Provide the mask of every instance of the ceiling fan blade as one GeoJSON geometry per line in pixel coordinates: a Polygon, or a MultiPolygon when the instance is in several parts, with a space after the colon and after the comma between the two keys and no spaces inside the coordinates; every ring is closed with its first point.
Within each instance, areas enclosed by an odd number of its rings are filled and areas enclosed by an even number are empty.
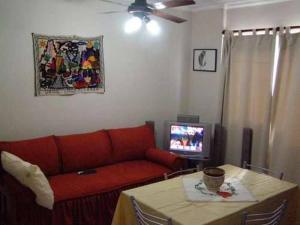
{"type": "Polygon", "coordinates": [[[127,13],[127,9],[126,11],[122,10],[124,11],[113,11],[99,12],[98,14],[106,15],[111,14],[123,13],[127,13]]]}
{"type": "Polygon", "coordinates": [[[121,6],[128,7],[128,4],[122,3],[117,1],[107,0],[98,0],[100,1],[113,4],[121,6]]]}
{"type": "Polygon", "coordinates": [[[196,3],[195,2],[194,0],[172,0],[168,1],[162,2],[157,2],[152,5],[157,9],[172,8],[182,6],[192,5],[196,3]]]}
{"type": "Polygon", "coordinates": [[[165,19],[176,23],[181,23],[186,21],[188,21],[184,19],[176,16],[174,16],[170,14],[168,14],[158,10],[153,10],[152,13],[154,15],[165,19]]]}

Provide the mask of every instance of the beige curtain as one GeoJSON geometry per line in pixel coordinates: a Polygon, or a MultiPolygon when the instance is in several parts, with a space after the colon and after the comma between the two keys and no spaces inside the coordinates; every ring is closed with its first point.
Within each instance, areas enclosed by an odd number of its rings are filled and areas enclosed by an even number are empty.
{"type": "Polygon", "coordinates": [[[226,77],[225,86],[223,123],[227,130],[227,141],[225,162],[240,166],[242,146],[242,131],[243,127],[250,127],[254,130],[252,153],[252,163],[262,166],[266,166],[266,162],[268,149],[271,100],[271,93],[272,75],[275,40],[275,35],[266,34],[264,35],[257,35],[245,36],[241,35],[235,36],[230,32],[226,32],[224,38],[223,58],[222,56],[224,72],[226,77]]]}
{"type": "Polygon", "coordinates": [[[286,34],[281,33],[279,36],[280,51],[278,65],[278,71],[273,102],[270,138],[270,147],[269,151],[270,155],[270,167],[275,170],[284,172],[284,178],[290,181],[298,183],[300,186],[300,33],[294,34],[290,34],[288,30],[286,34]]]}

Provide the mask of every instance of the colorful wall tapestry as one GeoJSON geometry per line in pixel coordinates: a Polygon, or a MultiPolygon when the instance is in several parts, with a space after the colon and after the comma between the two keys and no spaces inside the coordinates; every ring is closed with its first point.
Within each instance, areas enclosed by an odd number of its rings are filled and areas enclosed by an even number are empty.
{"type": "Polygon", "coordinates": [[[89,38],[58,36],[48,36],[33,34],[34,57],[35,61],[35,96],[54,95],[69,95],[79,93],[90,93],[88,92],[104,93],[104,70],[103,47],[103,35],[95,38],[89,38]]]}

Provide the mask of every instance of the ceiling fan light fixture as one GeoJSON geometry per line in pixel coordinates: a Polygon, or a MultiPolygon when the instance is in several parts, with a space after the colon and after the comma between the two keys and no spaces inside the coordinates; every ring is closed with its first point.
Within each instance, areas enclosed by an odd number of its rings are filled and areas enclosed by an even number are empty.
{"type": "Polygon", "coordinates": [[[142,24],[142,20],[138,17],[135,16],[133,17],[126,22],[125,25],[124,29],[126,33],[131,34],[129,33],[133,33],[137,31],[141,28],[142,24]]]}
{"type": "Polygon", "coordinates": [[[162,9],[166,8],[166,6],[161,2],[156,2],[158,3],[154,3],[154,7],[159,10],[162,9]]]}
{"type": "Polygon", "coordinates": [[[151,21],[149,17],[148,16],[144,16],[142,20],[145,24],[147,24],[151,21]]]}
{"type": "MultiPolygon", "coordinates": [[[[195,0],[164,0],[166,1],[160,0],[154,0],[157,2],[152,3],[148,3],[148,1],[146,0],[132,0],[130,1],[134,1],[134,2],[128,5],[127,12],[134,15],[134,16],[138,16],[143,22],[147,23],[148,21],[148,17],[151,16],[155,16],[178,24],[187,21],[187,20],[164,12],[159,9],[172,8],[184,6],[193,5],[195,4],[195,0]]],[[[116,4],[118,5],[127,6],[127,4],[125,4],[118,2],[114,2],[114,0],[99,0],[102,1],[116,4]]],[[[111,12],[107,13],[111,15],[111,12]]],[[[117,12],[112,12],[115,13],[117,12]]]]}
{"type": "Polygon", "coordinates": [[[154,20],[150,20],[146,25],[147,30],[153,35],[159,35],[161,30],[159,24],[154,20]]]}

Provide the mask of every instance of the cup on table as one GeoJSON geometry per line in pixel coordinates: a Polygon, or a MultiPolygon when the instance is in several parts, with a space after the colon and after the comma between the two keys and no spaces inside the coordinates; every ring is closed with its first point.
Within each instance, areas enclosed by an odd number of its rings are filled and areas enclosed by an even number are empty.
{"type": "Polygon", "coordinates": [[[220,188],[224,182],[225,178],[225,171],[222,169],[214,167],[208,167],[203,169],[203,179],[204,183],[209,191],[215,192],[219,191],[220,188]]]}

